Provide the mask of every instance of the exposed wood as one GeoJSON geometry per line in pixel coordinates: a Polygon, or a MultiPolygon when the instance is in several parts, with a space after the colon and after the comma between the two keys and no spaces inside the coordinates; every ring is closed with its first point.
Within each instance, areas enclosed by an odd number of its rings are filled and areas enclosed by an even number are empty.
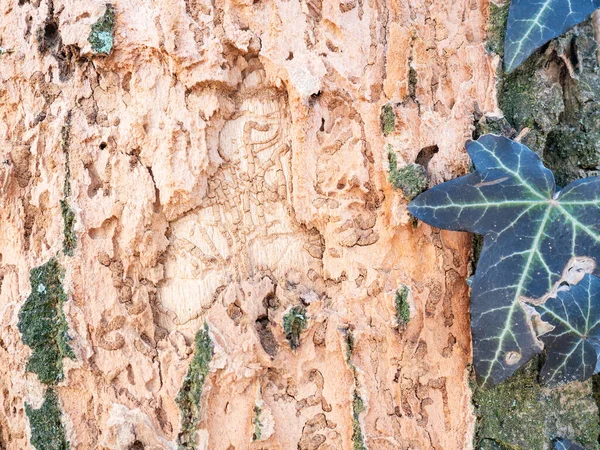
{"type": "Polygon", "coordinates": [[[41,407],[46,389],[26,367],[30,353],[18,329],[18,313],[31,291],[29,271],[56,256],[64,269],[65,315],[75,359],[64,358],[64,379],[56,386],[70,448],[177,449],[182,417],[176,400],[194,353],[194,337],[206,322],[213,347],[210,368],[202,389],[196,448],[215,450],[254,449],[470,449],[474,426],[467,368],[471,356],[467,285],[471,236],[416,226],[406,212],[406,199],[388,183],[388,152],[394,152],[400,166],[416,162],[426,165],[430,185],[467,173],[469,163],[463,146],[473,131],[473,114],[496,112],[494,75],[499,59],[487,54],[484,46],[488,0],[332,1],[114,0],[114,47],[108,56],[94,53],[88,39],[92,26],[106,14],[105,0],[6,0],[0,3],[0,47],[12,50],[0,55],[0,317],[0,448],[29,449],[31,431],[24,404],[41,407]],[[284,330],[284,317],[293,306],[305,306],[307,321],[293,350],[284,330]],[[75,249],[71,257],[63,251],[65,210],[74,214],[75,249]],[[410,319],[404,326],[397,325],[396,292],[406,285],[410,319]],[[385,104],[394,113],[385,136],[379,117],[385,104]]]}

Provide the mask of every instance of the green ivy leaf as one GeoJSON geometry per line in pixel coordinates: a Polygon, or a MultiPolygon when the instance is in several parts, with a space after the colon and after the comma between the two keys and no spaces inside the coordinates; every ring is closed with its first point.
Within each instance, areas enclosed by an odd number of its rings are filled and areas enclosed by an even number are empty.
{"type": "Polygon", "coordinates": [[[542,321],[549,324],[555,328],[539,337],[544,343],[547,350],[547,358],[540,374],[542,383],[552,387],[564,383],[577,380],[582,381],[590,377],[596,371],[598,350],[600,350],[600,279],[586,274],[582,281],[566,290],[559,291],[556,298],[552,298],[537,307],[542,321]]]}
{"type": "Polygon", "coordinates": [[[571,28],[586,19],[592,12],[600,7],[600,0],[512,0],[510,5],[505,43],[504,60],[505,72],[510,73],[523,62],[537,49],[552,39],[564,33],[571,28]]]}
{"type": "Polygon", "coordinates": [[[475,172],[439,185],[422,194],[409,204],[409,211],[420,220],[439,228],[484,234],[484,242],[476,273],[472,280],[471,307],[471,322],[474,350],[474,365],[481,385],[494,385],[506,379],[543,348],[535,332],[530,315],[531,309],[524,302],[534,299],[542,299],[554,290],[563,279],[563,274],[577,258],[585,257],[592,258],[597,273],[600,260],[600,178],[589,178],[576,181],[557,193],[552,173],[544,167],[538,155],[523,145],[500,136],[484,135],[477,141],[467,142],[467,149],[476,168],[475,172]]]}

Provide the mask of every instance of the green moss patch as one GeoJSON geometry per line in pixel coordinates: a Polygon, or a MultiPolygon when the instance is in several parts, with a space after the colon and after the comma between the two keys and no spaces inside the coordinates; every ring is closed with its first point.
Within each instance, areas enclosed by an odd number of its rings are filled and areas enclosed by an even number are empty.
{"type": "Polygon", "coordinates": [[[302,332],[307,326],[308,318],[306,310],[303,306],[294,306],[283,318],[283,327],[285,336],[289,343],[292,349],[296,349],[300,343],[300,336],[302,332]]]}
{"type": "Polygon", "coordinates": [[[76,235],[74,229],[75,220],[75,216],[73,211],[70,206],[67,200],[60,200],[61,210],[61,215],[62,213],[64,227],[63,228],[63,250],[66,255],[72,256],[76,245],[76,235]]]}
{"type": "Polygon", "coordinates": [[[396,291],[395,298],[396,321],[400,330],[404,330],[406,326],[410,320],[410,307],[407,300],[408,300],[409,291],[408,287],[403,285],[401,288],[396,291]]]}
{"type": "Polygon", "coordinates": [[[487,28],[487,37],[486,46],[487,50],[502,57],[504,53],[504,42],[506,34],[506,27],[508,18],[509,6],[508,2],[502,6],[498,6],[491,2],[490,3],[490,16],[487,28]]]}
{"type": "Polygon", "coordinates": [[[203,389],[209,369],[209,365],[213,355],[213,348],[209,333],[208,325],[205,323],[203,328],[198,331],[195,337],[195,353],[182,386],[176,398],[176,402],[180,409],[181,413],[181,428],[178,437],[179,449],[191,449],[196,448],[196,430],[201,418],[201,398],[203,389]]]}
{"type": "Polygon", "coordinates": [[[392,104],[385,104],[381,109],[380,118],[380,122],[382,133],[386,136],[392,133],[395,129],[395,113],[392,104]]]}
{"type": "Polygon", "coordinates": [[[57,260],[53,258],[47,263],[31,270],[30,275],[31,293],[19,312],[18,328],[22,335],[22,341],[33,350],[25,370],[38,374],[39,381],[48,385],[54,385],[63,379],[63,357],[75,358],[75,355],[67,343],[70,339],[67,333],[68,327],[62,307],[66,297],[62,284],[63,271],[57,260]]]}
{"type": "Polygon", "coordinates": [[[64,426],[61,420],[61,409],[57,392],[53,389],[49,388],[46,392],[44,401],[42,405],[39,409],[33,409],[29,404],[25,404],[25,411],[28,418],[31,430],[31,444],[38,450],[69,450],[69,445],[66,439],[64,426]]]}
{"type": "Polygon", "coordinates": [[[427,179],[427,174],[426,170],[423,166],[414,163],[398,169],[397,164],[397,159],[396,155],[393,151],[389,151],[388,155],[389,167],[389,181],[395,189],[400,189],[407,200],[412,200],[418,195],[427,189],[428,184],[427,179]]]}
{"type": "Polygon", "coordinates": [[[518,131],[529,127],[529,131],[523,140],[525,144],[542,155],[546,143],[548,134],[558,125],[561,115],[564,110],[562,86],[555,79],[544,72],[538,70],[543,63],[544,55],[535,55],[508,76],[503,74],[498,85],[498,100],[508,122],[518,131]]]}
{"type": "Polygon", "coordinates": [[[352,417],[353,435],[352,433],[353,450],[366,450],[364,439],[360,425],[359,418],[360,415],[365,409],[364,403],[356,391],[354,393],[352,405],[352,417]]]}
{"type": "Polygon", "coordinates": [[[357,370],[351,359],[356,345],[352,328],[348,327],[345,331],[346,353],[346,361],[351,369],[353,376],[355,388],[353,393],[352,406],[352,440],[352,450],[366,450],[364,439],[361,428],[359,418],[361,413],[364,412],[366,408],[362,399],[358,393],[358,385],[357,370]]]}
{"type": "Polygon", "coordinates": [[[589,450],[597,449],[600,430],[597,407],[592,396],[592,382],[578,383],[571,383],[556,389],[548,389],[540,386],[537,380],[540,363],[537,357],[505,382],[491,389],[476,389],[473,396],[476,414],[478,419],[475,448],[479,450],[497,449],[506,450],[550,450],[552,438],[561,437],[577,441],[589,450]]]}
{"type": "Polygon", "coordinates": [[[95,53],[108,55],[112,52],[114,38],[115,18],[114,10],[111,4],[107,4],[104,15],[95,23],[91,26],[91,31],[88,37],[88,41],[91,45],[92,49],[95,53]]]}
{"type": "Polygon", "coordinates": [[[253,422],[254,430],[252,438],[253,441],[260,440],[262,436],[262,425],[260,417],[261,413],[261,408],[257,405],[255,405],[253,411],[253,422]]]}

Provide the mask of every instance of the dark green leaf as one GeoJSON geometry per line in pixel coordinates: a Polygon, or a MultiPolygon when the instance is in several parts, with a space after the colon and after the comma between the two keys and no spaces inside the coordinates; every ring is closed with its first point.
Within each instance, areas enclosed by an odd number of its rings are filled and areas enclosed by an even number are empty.
{"type": "Polygon", "coordinates": [[[582,381],[588,378],[594,373],[597,363],[597,352],[600,347],[600,279],[586,274],[582,281],[566,290],[559,291],[556,297],[548,300],[537,308],[540,313],[541,320],[555,327],[540,337],[547,350],[547,358],[541,373],[541,383],[551,386],[577,380],[582,381]]]}
{"type": "Polygon", "coordinates": [[[574,262],[576,257],[587,257],[600,261],[600,178],[589,178],[572,183],[560,192],[556,192],[553,174],[542,165],[540,158],[525,146],[505,138],[487,134],[478,140],[467,143],[467,149],[476,168],[475,172],[432,188],[419,196],[409,206],[409,211],[419,219],[440,228],[484,234],[484,244],[472,284],[471,305],[471,320],[474,348],[474,364],[481,384],[495,384],[504,380],[543,348],[536,335],[524,300],[541,299],[555,289],[562,280],[563,274],[574,262]]]}
{"type": "Polygon", "coordinates": [[[594,10],[600,8],[600,0],[512,0],[510,6],[505,43],[504,58],[504,66],[507,73],[511,72],[523,62],[537,49],[552,39],[559,36],[572,27],[586,19],[594,10]]]}

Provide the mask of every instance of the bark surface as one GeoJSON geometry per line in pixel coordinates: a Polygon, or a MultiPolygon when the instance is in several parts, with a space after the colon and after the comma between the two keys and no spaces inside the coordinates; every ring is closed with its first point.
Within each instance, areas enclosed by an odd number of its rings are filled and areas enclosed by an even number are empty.
{"type": "Polygon", "coordinates": [[[466,278],[470,269],[471,236],[415,224],[406,211],[407,198],[388,181],[390,152],[401,169],[415,162],[426,168],[429,186],[468,172],[470,166],[463,143],[472,136],[474,116],[496,112],[495,72],[500,59],[485,51],[488,0],[333,1],[325,0],[258,1],[246,0],[113,0],[4,0],[0,10],[0,448],[145,449],[471,449],[475,422],[468,383],[471,352],[466,278]],[[29,317],[19,314],[27,301],[29,317]]]}

